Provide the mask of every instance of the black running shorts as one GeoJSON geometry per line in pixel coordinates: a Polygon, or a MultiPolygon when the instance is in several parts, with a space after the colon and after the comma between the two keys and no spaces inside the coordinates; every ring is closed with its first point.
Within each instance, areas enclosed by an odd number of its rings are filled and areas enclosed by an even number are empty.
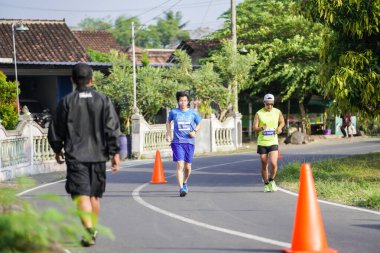
{"type": "Polygon", "coordinates": [[[257,149],[257,153],[260,154],[269,154],[269,152],[273,151],[277,151],[278,149],[278,145],[266,146],[264,146],[258,145],[257,149]]]}
{"type": "Polygon", "coordinates": [[[89,196],[102,197],[105,190],[106,182],[106,166],[105,162],[95,163],[82,163],[74,161],[67,162],[67,179],[65,187],[67,192],[73,197],[81,195],[89,196]]]}

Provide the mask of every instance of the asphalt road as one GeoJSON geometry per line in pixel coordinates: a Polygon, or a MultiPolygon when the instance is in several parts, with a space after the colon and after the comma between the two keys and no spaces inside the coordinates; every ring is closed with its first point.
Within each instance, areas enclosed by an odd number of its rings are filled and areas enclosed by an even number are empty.
{"type": "MultiPolygon", "coordinates": [[[[196,157],[193,163],[193,173],[189,181],[189,194],[184,198],[179,197],[175,176],[175,163],[165,158],[163,162],[167,184],[150,184],[154,160],[147,160],[123,162],[121,172],[114,174],[108,173],[107,191],[102,201],[100,223],[112,229],[117,239],[112,240],[104,236],[99,236],[96,246],[88,249],[80,248],[71,249],[71,252],[101,252],[120,253],[127,252],[140,253],[176,253],[213,252],[223,253],[240,252],[280,252],[282,248],[289,248],[292,236],[297,196],[281,188],[277,193],[264,193],[261,178],[259,156],[253,152],[249,153],[196,157]]],[[[327,240],[330,247],[345,253],[380,253],[380,212],[352,208],[324,202],[319,202],[327,240]]],[[[380,139],[362,139],[325,141],[303,145],[281,145],[281,153],[284,157],[280,162],[280,166],[294,160],[311,162],[329,157],[340,157],[354,154],[380,151],[380,139]]],[[[69,206],[71,202],[64,190],[64,182],[60,181],[23,194],[24,197],[31,198],[36,194],[49,192],[64,196],[69,206]]],[[[39,205],[46,206],[47,202],[39,205]]]]}

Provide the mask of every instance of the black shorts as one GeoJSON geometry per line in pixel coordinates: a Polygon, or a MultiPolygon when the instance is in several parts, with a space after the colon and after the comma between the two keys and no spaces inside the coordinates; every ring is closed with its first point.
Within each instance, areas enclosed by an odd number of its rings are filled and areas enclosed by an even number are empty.
{"type": "Polygon", "coordinates": [[[65,187],[67,192],[73,197],[80,195],[89,196],[101,197],[105,191],[106,181],[106,162],[94,163],[82,163],[74,161],[67,162],[67,179],[65,187]]]}
{"type": "Polygon", "coordinates": [[[264,146],[258,145],[257,149],[257,153],[260,154],[269,154],[269,152],[274,151],[278,151],[278,145],[266,146],[264,146]]]}

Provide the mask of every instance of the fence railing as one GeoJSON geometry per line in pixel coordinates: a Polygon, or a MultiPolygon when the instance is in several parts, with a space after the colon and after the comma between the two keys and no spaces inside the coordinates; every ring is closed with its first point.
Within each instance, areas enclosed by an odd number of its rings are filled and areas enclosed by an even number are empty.
{"type": "Polygon", "coordinates": [[[216,128],[215,131],[215,142],[216,146],[233,146],[233,129],[231,128],[216,128]]]}
{"type": "Polygon", "coordinates": [[[0,125],[0,181],[8,180],[17,176],[28,175],[65,169],[65,167],[54,162],[54,153],[48,144],[47,135],[47,129],[42,128],[29,117],[24,115],[20,119],[18,126],[15,130],[8,131],[4,129],[4,127],[0,125]]]}
{"type": "Polygon", "coordinates": [[[12,137],[4,140],[0,140],[0,151],[1,163],[1,167],[6,167],[16,165],[27,162],[27,158],[25,152],[25,145],[27,138],[23,137],[12,137]]]}
{"type": "MultiPolygon", "coordinates": [[[[215,116],[206,119],[202,119],[200,131],[197,132],[197,136],[195,142],[195,153],[199,153],[223,151],[234,150],[241,146],[242,142],[241,137],[241,114],[234,114],[227,118],[224,122],[220,122],[215,116]]],[[[166,127],[164,124],[158,125],[149,125],[142,116],[138,114],[132,115],[132,156],[136,158],[145,157],[153,157],[158,148],[163,156],[171,155],[170,143],[166,141],[166,127]]]]}
{"type": "MultiPolygon", "coordinates": [[[[47,129],[43,129],[28,116],[22,116],[16,130],[8,131],[0,124],[0,181],[6,180],[20,175],[31,174],[61,170],[65,170],[65,165],[58,165],[54,160],[54,153],[48,144],[47,135],[47,129]]],[[[241,146],[241,115],[237,114],[229,117],[223,123],[214,117],[203,119],[201,123],[201,129],[197,133],[195,149],[195,153],[216,152],[230,150],[234,150],[241,146]]],[[[158,148],[163,156],[171,156],[172,154],[169,142],[166,141],[166,127],[164,124],[156,125],[149,125],[141,115],[136,114],[132,116],[132,157],[139,158],[143,156],[147,158],[154,157],[155,152],[158,148]]]]}
{"type": "Polygon", "coordinates": [[[55,157],[54,151],[51,148],[48,142],[47,136],[34,136],[33,139],[33,155],[34,161],[40,161],[49,160],[53,160],[55,157]]]}

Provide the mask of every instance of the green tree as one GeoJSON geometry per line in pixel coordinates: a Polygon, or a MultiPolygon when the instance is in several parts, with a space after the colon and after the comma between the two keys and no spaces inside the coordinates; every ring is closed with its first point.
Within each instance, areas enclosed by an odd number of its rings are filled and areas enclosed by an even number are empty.
{"type": "Polygon", "coordinates": [[[321,21],[330,28],[331,33],[326,33],[323,39],[323,44],[321,48],[321,82],[326,94],[335,98],[337,107],[343,111],[361,112],[365,116],[372,117],[380,114],[380,33],[379,29],[380,17],[380,0],[352,0],[348,1],[334,0],[330,1],[324,0],[305,0],[300,2],[307,17],[311,17],[314,20],[321,21]]]}
{"type": "Polygon", "coordinates": [[[157,23],[157,30],[159,34],[161,46],[165,48],[170,47],[174,47],[179,44],[180,41],[185,40],[191,38],[188,32],[184,30],[185,24],[181,24],[182,14],[179,12],[174,13],[173,11],[169,11],[165,13],[165,18],[158,18],[157,23]]]}
{"type": "Polygon", "coordinates": [[[136,45],[146,48],[157,48],[161,47],[160,36],[160,34],[158,30],[156,25],[149,25],[148,27],[144,28],[145,27],[140,27],[140,28],[136,30],[136,36],[135,34],[136,40],[136,45]]]}
{"type": "Polygon", "coordinates": [[[8,82],[4,73],[0,71],[0,91],[1,89],[0,96],[0,117],[1,123],[5,128],[6,129],[10,130],[15,128],[18,122],[17,104],[16,99],[16,86],[15,82],[8,82]]]}
{"type": "Polygon", "coordinates": [[[230,40],[226,40],[222,42],[223,46],[220,50],[212,52],[211,57],[205,60],[214,64],[215,71],[219,74],[222,79],[222,84],[227,84],[228,93],[227,106],[221,108],[221,112],[220,119],[223,119],[228,110],[228,104],[233,104],[235,99],[234,94],[234,86],[238,84],[237,90],[240,91],[244,87],[246,87],[249,76],[249,73],[252,67],[257,61],[257,56],[256,52],[252,51],[245,55],[240,54],[233,46],[232,42],[230,40]]]}
{"type": "Polygon", "coordinates": [[[83,30],[110,30],[112,27],[112,22],[108,20],[99,18],[85,18],[79,22],[78,27],[82,29],[83,30]]]}
{"type": "Polygon", "coordinates": [[[96,62],[110,62],[109,55],[110,54],[106,53],[88,48],[86,51],[90,55],[91,61],[96,62]]]}
{"type": "MultiPolygon", "coordinates": [[[[242,88],[249,91],[252,96],[262,92],[270,92],[280,94],[282,102],[292,97],[299,99],[299,106],[302,114],[306,113],[302,102],[312,94],[321,93],[321,87],[318,79],[319,71],[319,50],[323,25],[311,21],[302,16],[296,3],[291,0],[265,0],[261,1],[247,0],[237,6],[237,27],[238,43],[244,45],[246,49],[256,51],[258,56],[258,62],[251,70],[249,79],[242,88]]],[[[224,38],[230,36],[230,21],[226,20],[223,30],[222,29],[213,35],[218,38],[224,38]]],[[[229,19],[229,15],[227,12],[224,17],[229,19]]]]}
{"type": "MultiPolygon", "coordinates": [[[[132,22],[134,22],[135,30],[139,30],[138,29],[141,25],[140,21],[139,21],[138,17],[133,17],[121,16],[116,19],[113,34],[118,42],[119,43],[124,46],[128,46],[131,45],[132,41],[132,22]]],[[[138,45],[137,41],[136,40],[136,45],[138,45]]]]}
{"type": "Polygon", "coordinates": [[[119,52],[115,50],[111,50],[109,57],[112,64],[111,73],[109,76],[104,76],[101,72],[97,71],[94,72],[95,85],[98,90],[104,93],[110,97],[114,104],[120,118],[122,131],[126,134],[129,134],[130,128],[130,118],[133,112],[133,80],[132,76],[133,72],[132,66],[126,54],[119,52]]]}

